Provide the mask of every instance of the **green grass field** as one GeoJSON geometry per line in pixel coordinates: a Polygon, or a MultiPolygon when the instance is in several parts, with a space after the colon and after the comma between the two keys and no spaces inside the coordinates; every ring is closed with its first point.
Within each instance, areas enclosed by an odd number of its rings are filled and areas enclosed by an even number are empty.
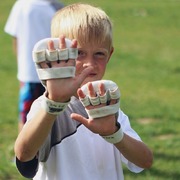
{"type": "MultiPolygon", "coordinates": [[[[106,79],[111,79],[117,83],[121,90],[121,108],[130,118],[133,128],[139,133],[143,140],[154,151],[154,163],[151,169],[145,171],[139,174],[133,174],[124,167],[125,180],[180,180],[180,122],[180,63],[180,55],[179,51],[180,33],[180,15],[179,11],[180,7],[180,0],[157,0],[153,1],[147,0],[136,0],[132,1],[128,0],[84,0],[80,1],[92,3],[101,7],[107,12],[113,21],[114,27],[114,42],[115,52],[108,66],[107,72],[105,76],[106,79]]],[[[10,0],[6,1],[0,1],[1,12],[0,13],[0,52],[1,56],[0,61],[0,124],[1,131],[0,134],[0,180],[19,180],[24,179],[18,172],[12,162],[14,156],[13,151],[13,147],[17,134],[17,117],[18,83],[16,76],[17,69],[15,56],[12,51],[11,37],[4,33],[3,29],[10,10],[15,0],[10,0]]],[[[63,0],[67,4],[77,2],[76,0],[63,0]]]]}

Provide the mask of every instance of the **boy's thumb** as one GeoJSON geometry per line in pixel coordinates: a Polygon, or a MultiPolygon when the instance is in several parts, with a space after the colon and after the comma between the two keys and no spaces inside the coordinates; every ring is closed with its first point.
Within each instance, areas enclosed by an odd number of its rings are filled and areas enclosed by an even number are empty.
{"type": "Polygon", "coordinates": [[[79,84],[83,84],[82,83],[91,72],[93,69],[93,68],[94,67],[90,66],[86,68],[80,73],[82,74],[79,74],[77,78],[79,82],[79,84]]]}

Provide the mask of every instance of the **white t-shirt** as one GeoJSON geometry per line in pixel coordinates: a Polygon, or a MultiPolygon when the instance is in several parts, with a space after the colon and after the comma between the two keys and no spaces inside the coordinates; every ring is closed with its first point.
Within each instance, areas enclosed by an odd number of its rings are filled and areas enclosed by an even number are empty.
{"type": "Polygon", "coordinates": [[[44,38],[50,37],[50,32],[51,20],[53,16],[57,10],[64,6],[56,0],[17,0],[14,5],[11,11],[4,29],[6,33],[10,34],[12,36],[17,38],[18,42],[17,56],[18,62],[18,72],[17,76],[20,81],[25,82],[39,82],[39,80],[32,57],[32,50],[36,42],[44,38]]]}
{"type": "MultiPolygon", "coordinates": [[[[127,160],[117,149],[114,145],[107,142],[99,135],[93,133],[84,126],[75,121],[70,118],[70,114],[74,112],[82,115],[87,118],[87,114],[85,111],[83,106],[78,99],[73,97],[70,103],[64,112],[58,116],[52,129],[46,141],[39,151],[38,155],[39,167],[37,172],[33,180],[123,180],[124,178],[122,166],[122,161],[127,167],[127,168],[133,172],[137,173],[143,170],[143,169],[135,165],[127,160]]],[[[129,120],[127,116],[120,110],[119,111],[118,120],[121,125],[122,130],[127,134],[132,137],[140,141],[141,140],[137,133],[131,128],[129,120]]],[[[28,115],[28,121],[33,117],[41,106],[42,96],[34,102],[30,112],[28,115]]],[[[23,168],[22,172],[29,172],[29,169],[23,168]]]]}

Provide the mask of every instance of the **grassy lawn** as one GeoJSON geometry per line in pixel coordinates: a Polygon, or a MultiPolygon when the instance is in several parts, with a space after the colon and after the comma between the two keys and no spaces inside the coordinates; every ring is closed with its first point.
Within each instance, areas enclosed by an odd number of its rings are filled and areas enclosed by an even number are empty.
{"type": "MultiPolygon", "coordinates": [[[[125,180],[132,180],[136,179],[141,180],[179,180],[180,176],[179,166],[180,160],[180,122],[180,95],[179,91],[180,87],[180,55],[179,51],[180,33],[180,16],[179,12],[180,6],[180,1],[176,0],[158,0],[154,1],[146,0],[136,0],[132,1],[128,0],[84,0],[83,2],[91,3],[102,7],[109,15],[113,21],[114,27],[114,43],[115,51],[109,64],[105,78],[114,80],[119,85],[121,92],[121,108],[130,118],[132,126],[140,135],[145,143],[152,148],[154,155],[154,163],[152,168],[139,174],[133,174],[124,167],[125,180]]],[[[11,43],[11,39],[3,30],[8,15],[14,1],[10,0],[0,2],[1,11],[0,16],[0,52],[1,56],[0,65],[0,82],[1,86],[0,91],[0,126],[1,130],[0,141],[0,180],[18,180],[25,179],[20,176],[12,162],[14,156],[13,151],[13,147],[17,134],[17,111],[18,89],[18,82],[16,78],[16,58],[12,51],[11,43]]],[[[63,0],[67,4],[77,2],[76,0],[63,0]]]]}

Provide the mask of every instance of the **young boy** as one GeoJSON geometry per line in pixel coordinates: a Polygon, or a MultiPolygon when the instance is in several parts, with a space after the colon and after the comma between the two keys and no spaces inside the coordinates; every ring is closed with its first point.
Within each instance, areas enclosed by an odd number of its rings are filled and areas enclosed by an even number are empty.
{"type": "MultiPolygon", "coordinates": [[[[46,88],[46,93],[35,101],[28,116],[28,120],[18,137],[15,144],[16,163],[19,170],[24,177],[33,178],[39,180],[51,180],[55,179],[70,180],[74,179],[77,180],[124,180],[121,162],[125,163],[130,170],[137,173],[142,171],[145,168],[151,168],[153,157],[152,153],[149,149],[141,140],[137,133],[132,129],[128,118],[119,108],[119,103],[120,95],[117,85],[111,81],[101,80],[105,72],[107,64],[113,52],[112,31],[112,26],[108,16],[100,9],[87,4],[73,4],[62,9],[55,15],[52,21],[51,31],[53,38],[59,38],[59,45],[55,39],[48,41],[48,50],[40,50],[37,44],[34,49],[34,58],[39,76],[43,84],[46,88]],[[65,37],[72,40],[70,45],[66,42],[65,37]]],[[[40,43],[42,48],[48,40],[40,43]]]]}

